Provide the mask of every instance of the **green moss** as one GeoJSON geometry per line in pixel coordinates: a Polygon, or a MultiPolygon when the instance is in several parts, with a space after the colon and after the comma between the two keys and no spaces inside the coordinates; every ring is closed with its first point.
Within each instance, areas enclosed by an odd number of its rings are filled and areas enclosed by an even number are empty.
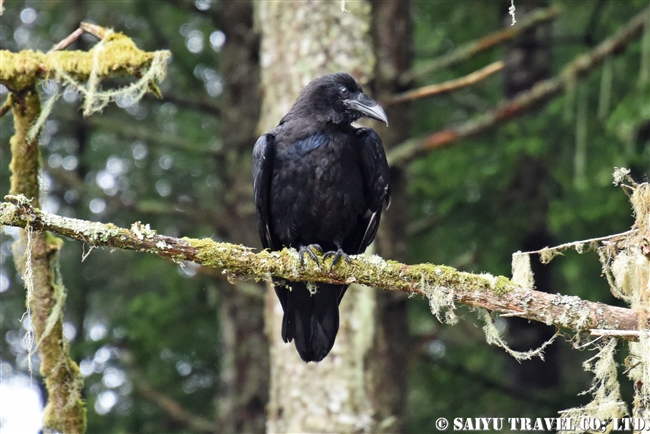
{"type": "Polygon", "coordinates": [[[499,295],[502,295],[512,291],[516,286],[507,278],[503,276],[497,276],[495,285],[493,289],[494,292],[499,295]]]}
{"type": "MultiPolygon", "coordinates": [[[[46,79],[59,78],[60,74],[64,73],[77,82],[88,81],[92,73],[101,78],[119,75],[140,76],[144,70],[149,68],[156,54],[140,50],[131,39],[120,33],[110,33],[103,41],[88,52],[75,50],[46,53],[29,50],[25,50],[15,53],[4,50],[0,50],[0,64],[4,65],[0,72],[0,83],[4,84],[13,91],[24,89],[34,86],[37,79],[46,79]]],[[[165,51],[165,58],[169,57],[169,53],[165,51]]]]}
{"type": "Polygon", "coordinates": [[[9,194],[14,195],[22,194],[32,201],[33,206],[38,207],[38,201],[39,187],[38,183],[39,157],[38,140],[27,140],[27,132],[40,114],[40,98],[33,85],[19,92],[10,94],[15,133],[10,140],[12,159],[9,166],[12,173],[11,178],[11,184],[9,194]]]}
{"type": "Polygon", "coordinates": [[[245,274],[258,274],[263,275],[268,272],[260,261],[249,261],[242,263],[241,259],[253,254],[253,250],[244,246],[225,243],[218,243],[210,239],[199,239],[183,238],[187,243],[198,250],[197,257],[198,262],[213,268],[227,268],[234,273],[241,272],[245,274]]]}
{"type": "Polygon", "coordinates": [[[57,395],[66,397],[65,402],[57,402],[50,398],[44,410],[43,419],[44,426],[63,433],[80,434],[86,432],[86,410],[85,405],[81,397],[81,392],[83,388],[83,381],[79,367],[74,361],[67,357],[50,374],[46,379],[46,386],[49,391],[57,389],[57,395]]]}
{"type": "Polygon", "coordinates": [[[325,258],[320,253],[316,253],[318,264],[306,257],[302,265],[295,249],[285,249],[273,253],[265,250],[254,255],[252,249],[237,245],[217,243],[209,239],[198,239],[183,238],[187,243],[198,250],[197,261],[206,266],[217,268],[225,268],[234,273],[241,272],[258,276],[272,274],[288,280],[322,281],[332,277],[341,279],[346,283],[376,284],[385,288],[409,292],[413,291],[428,294],[436,287],[460,288],[472,291],[492,291],[497,294],[504,294],[517,287],[504,276],[479,275],[462,272],[448,266],[429,264],[421,264],[408,266],[395,261],[386,261],[379,257],[361,255],[351,258],[351,262],[341,261],[332,268],[332,258],[325,258]],[[248,255],[252,260],[242,262],[248,255]]]}
{"type": "Polygon", "coordinates": [[[46,232],[45,234],[46,238],[46,242],[49,248],[57,251],[61,249],[62,248],[64,244],[64,240],[62,238],[58,237],[50,232],[46,232]]]}

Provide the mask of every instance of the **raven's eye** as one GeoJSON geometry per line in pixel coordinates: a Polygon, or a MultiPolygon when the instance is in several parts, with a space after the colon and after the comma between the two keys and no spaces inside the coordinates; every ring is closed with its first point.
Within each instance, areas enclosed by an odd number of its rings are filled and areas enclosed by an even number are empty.
{"type": "Polygon", "coordinates": [[[348,89],[345,86],[341,85],[339,87],[339,93],[341,97],[345,98],[349,97],[350,93],[348,89]]]}

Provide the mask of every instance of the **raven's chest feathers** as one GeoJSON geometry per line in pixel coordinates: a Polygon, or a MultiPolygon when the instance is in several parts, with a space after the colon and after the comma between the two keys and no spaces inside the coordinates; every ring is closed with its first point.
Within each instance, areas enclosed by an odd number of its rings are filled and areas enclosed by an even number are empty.
{"type": "Polygon", "coordinates": [[[360,163],[359,148],[354,141],[355,134],[320,132],[303,139],[284,142],[282,136],[278,138],[271,189],[271,196],[277,199],[271,203],[271,219],[275,228],[282,228],[282,233],[276,233],[283,242],[293,245],[315,243],[330,244],[334,241],[342,242],[357,223],[365,207],[364,191],[360,163]]]}

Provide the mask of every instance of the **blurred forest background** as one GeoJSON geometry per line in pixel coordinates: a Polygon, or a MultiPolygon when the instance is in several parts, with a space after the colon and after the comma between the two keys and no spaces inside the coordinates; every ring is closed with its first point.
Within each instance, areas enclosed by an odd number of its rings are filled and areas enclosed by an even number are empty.
{"type": "MultiPolygon", "coordinates": [[[[170,49],[173,55],[159,101],[149,95],[139,102],[123,99],[87,119],[81,115],[78,92],[67,88],[47,121],[41,137],[43,208],[49,212],[126,227],[139,220],[167,236],[205,237],[259,247],[250,182],[250,157],[260,123],[259,38],[251,1],[7,1],[0,23],[0,49],[47,51],[85,20],[126,33],[144,50],[170,49]]],[[[641,36],[562,92],[496,127],[417,156],[395,168],[399,195],[388,212],[399,239],[380,251],[382,255],[409,263],[446,264],[467,271],[509,275],[512,252],[623,232],[633,223],[627,196],[612,184],[613,167],[631,167],[636,181],[646,180],[650,162],[650,24],[641,36]]],[[[81,243],[67,241],[61,253],[61,270],[67,291],[65,333],[84,377],[89,433],[126,432],[262,431],[268,394],[268,346],[263,324],[264,287],[252,283],[233,286],[216,270],[177,265],[154,256],[106,249],[88,252],[81,243]]],[[[559,13],[517,37],[435,69],[430,64],[464,45],[510,26],[509,1],[399,1],[409,21],[400,21],[405,69],[391,79],[389,86],[377,79],[364,86],[389,108],[390,128],[377,127],[389,147],[409,137],[419,137],[473,120],[543,80],[558,76],[564,67],[615,33],[649,4],[647,0],[515,1],[518,24],[529,14],[557,6],[559,13]],[[501,59],[506,68],[480,82],[443,95],[402,103],[390,102],[394,93],[463,76],[501,59]]],[[[546,359],[517,363],[500,349],[488,345],[473,312],[460,309],[461,321],[453,327],[442,325],[431,315],[427,300],[398,298],[409,327],[392,327],[407,365],[398,367],[406,382],[403,427],[410,432],[433,432],[437,417],[557,417],[557,411],[588,402],[590,397],[577,395],[589,387],[591,378],[580,365],[593,354],[574,350],[568,342],[558,341],[546,350],[546,359]]],[[[9,251],[18,230],[5,227],[1,233],[0,318],[2,380],[27,374],[26,325],[20,322],[26,295],[9,251]]],[[[546,266],[533,263],[537,289],[622,306],[611,294],[596,254],[570,252],[546,266]]],[[[514,319],[496,321],[515,350],[535,348],[554,333],[554,329],[514,319]]],[[[0,119],[0,193],[8,192],[12,120],[10,114],[0,119]]],[[[373,1],[375,28],[390,29],[391,21],[377,13],[385,2],[373,1]]],[[[70,49],[90,49],[97,39],[85,34],[70,49]]],[[[39,88],[43,99],[57,91],[56,83],[48,80],[39,88]]],[[[632,387],[621,374],[624,398],[629,402],[632,387]]],[[[38,358],[35,354],[34,384],[38,384],[38,358]]],[[[5,98],[8,90],[0,85],[0,97],[5,98]]],[[[376,70],[385,66],[379,54],[376,70]]]]}

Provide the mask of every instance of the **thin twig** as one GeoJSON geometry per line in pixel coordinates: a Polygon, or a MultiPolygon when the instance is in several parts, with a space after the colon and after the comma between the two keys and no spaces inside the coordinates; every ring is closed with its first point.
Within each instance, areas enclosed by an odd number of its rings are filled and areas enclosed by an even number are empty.
{"type": "Polygon", "coordinates": [[[78,28],[58,43],[51,48],[48,52],[49,53],[62,50],[66,48],[81,37],[84,33],[84,29],[78,28]]]}
{"type": "Polygon", "coordinates": [[[391,105],[429,97],[457,90],[461,88],[473,85],[485,79],[504,68],[504,61],[497,61],[486,66],[465,76],[440,83],[426,86],[399,94],[395,95],[387,100],[382,101],[383,105],[391,105]]]}
{"type": "Polygon", "coordinates": [[[81,37],[84,33],[88,33],[93,35],[101,40],[107,35],[108,30],[103,27],[90,23],[86,22],[82,22],[78,28],[48,51],[48,54],[57,51],[63,50],[81,37]]]}
{"type": "Polygon", "coordinates": [[[10,97],[9,95],[1,107],[0,105],[0,118],[2,118],[5,114],[11,110],[12,103],[11,100],[11,95],[10,97]]]}
{"type": "Polygon", "coordinates": [[[582,245],[596,243],[609,240],[631,236],[638,232],[638,229],[634,228],[625,232],[601,237],[577,241],[563,244],[553,247],[545,247],[545,248],[533,251],[522,252],[519,254],[539,254],[550,251],[559,251],[580,246],[582,245]]]}
{"type": "Polygon", "coordinates": [[[86,22],[82,22],[80,25],[80,29],[87,33],[91,34],[101,40],[103,40],[109,32],[109,30],[101,26],[94,24],[86,22]]]}
{"type": "Polygon", "coordinates": [[[648,333],[647,331],[633,330],[620,330],[598,329],[593,329],[589,331],[592,336],[596,336],[603,337],[603,336],[622,337],[627,339],[634,338],[638,338],[643,333],[648,333]]]}

